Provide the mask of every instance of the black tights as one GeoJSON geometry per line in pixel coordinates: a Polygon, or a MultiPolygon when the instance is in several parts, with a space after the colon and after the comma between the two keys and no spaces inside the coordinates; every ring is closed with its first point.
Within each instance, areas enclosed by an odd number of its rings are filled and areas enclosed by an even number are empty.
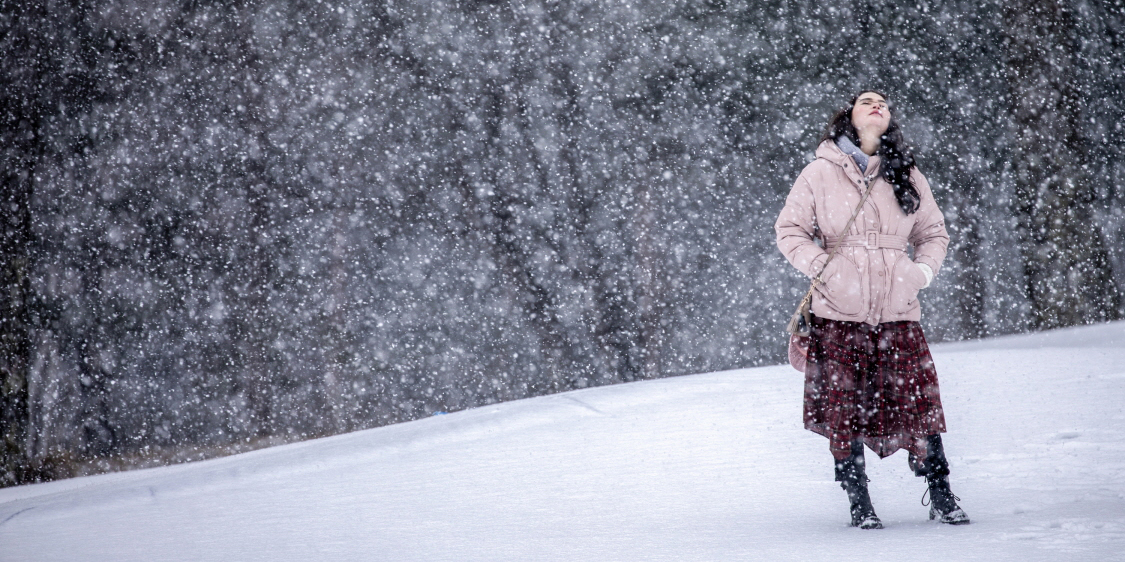
{"type": "MultiPolygon", "coordinates": [[[[949,465],[944,450],[940,433],[926,437],[927,445],[925,458],[919,458],[915,453],[910,453],[908,457],[908,463],[916,476],[930,478],[949,475],[949,465]]],[[[857,467],[861,473],[865,473],[864,446],[862,440],[856,439],[851,442],[851,454],[845,459],[835,460],[836,472],[836,481],[843,481],[845,477],[844,471],[845,467],[852,466],[857,467]]]]}

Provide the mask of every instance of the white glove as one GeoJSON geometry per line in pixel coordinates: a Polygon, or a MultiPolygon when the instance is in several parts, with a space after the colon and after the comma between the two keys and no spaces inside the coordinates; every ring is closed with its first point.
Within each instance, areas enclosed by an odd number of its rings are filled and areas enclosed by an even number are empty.
{"type": "Polygon", "coordinates": [[[922,289],[929,287],[933,279],[934,274],[930,266],[926,264],[922,263],[916,263],[917,267],[921,270],[926,279],[925,285],[923,285],[922,289]]]}

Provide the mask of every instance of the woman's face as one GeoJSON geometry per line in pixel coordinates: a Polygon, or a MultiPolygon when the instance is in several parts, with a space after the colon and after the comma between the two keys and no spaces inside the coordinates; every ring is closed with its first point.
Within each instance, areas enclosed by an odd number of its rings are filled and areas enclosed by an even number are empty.
{"type": "Polygon", "coordinates": [[[880,136],[887,131],[890,121],[890,114],[886,100],[880,95],[874,92],[863,92],[857,99],[852,109],[852,123],[861,137],[869,135],[880,136]]]}

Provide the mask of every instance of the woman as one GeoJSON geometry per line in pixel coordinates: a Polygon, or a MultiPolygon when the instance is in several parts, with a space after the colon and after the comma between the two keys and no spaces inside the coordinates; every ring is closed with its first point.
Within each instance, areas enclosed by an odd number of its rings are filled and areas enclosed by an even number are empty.
{"type": "Polygon", "coordinates": [[[930,518],[954,525],[970,522],[949,487],[949,471],[940,435],[946,429],[934,365],[919,323],[918,291],[929,286],[945,256],[949,238],[929,186],[917,168],[884,95],[872,90],[863,91],[832,117],[816,151],[816,158],[799,175],[776,222],[777,245],[788,260],[809,278],[824,272],[811,300],[813,322],[805,376],[804,419],[806,428],[828,438],[836,474],[851,503],[851,524],[865,529],[883,528],[868,495],[863,452],[864,443],[883,459],[901,448],[908,450],[910,467],[927,481],[930,500],[930,518]],[[843,232],[869,186],[871,191],[848,231],[843,232]],[[839,245],[836,255],[829,261],[830,251],[839,245]]]}

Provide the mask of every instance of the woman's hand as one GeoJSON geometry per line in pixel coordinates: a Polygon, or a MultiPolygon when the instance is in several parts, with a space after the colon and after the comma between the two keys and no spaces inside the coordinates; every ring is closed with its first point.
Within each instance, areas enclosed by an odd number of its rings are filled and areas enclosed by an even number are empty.
{"type": "Polygon", "coordinates": [[[929,287],[933,279],[934,275],[933,271],[928,264],[921,263],[914,264],[921,270],[926,279],[926,283],[920,288],[924,289],[929,287]]]}

